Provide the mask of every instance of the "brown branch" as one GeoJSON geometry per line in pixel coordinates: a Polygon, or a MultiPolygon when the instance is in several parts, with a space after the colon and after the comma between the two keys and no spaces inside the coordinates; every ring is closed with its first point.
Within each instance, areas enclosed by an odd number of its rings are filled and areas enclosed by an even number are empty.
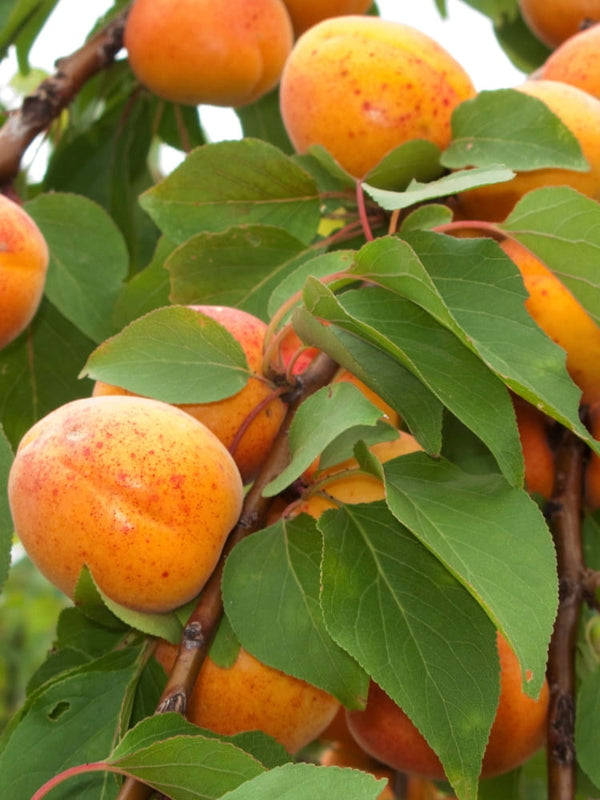
{"type": "Polygon", "coordinates": [[[129,9],[125,9],[107,25],[80,48],[70,55],[62,58],[57,62],[55,74],[42,82],[34,93],[25,97],[21,108],[11,113],[0,130],[0,185],[4,186],[12,181],[18,173],[23,155],[31,142],[51,124],[72,101],[85,83],[96,74],[110,65],[123,45],[123,33],[129,9]]]}
{"type": "Polygon", "coordinates": [[[556,477],[553,495],[547,514],[556,547],[559,581],[559,605],[550,647],[547,673],[550,691],[547,752],[549,800],[574,800],[576,787],[574,728],[575,722],[575,652],[579,617],[584,595],[583,579],[586,573],[582,542],[582,510],[583,462],[585,447],[579,439],[565,429],[558,447],[556,458],[556,477]]]}
{"type": "MultiPolygon", "coordinates": [[[[299,406],[307,397],[330,382],[339,366],[323,353],[316,357],[302,374],[277,437],[259,475],[246,496],[240,519],[227,541],[217,566],[201,593],[196,606],[188,619],[175,663],[162,694],[156,713],[175,710],[185,715],[188,700],[203,662],[209,649],[223,614],[221,591],[221,582],[225,561],[230,552],[243,538],[262,528],[273,498],[263,496],[264,487],[282,472],[289,462],[288,434],[291,422],[299,406]]],[[[127,777],[116,800],[147,800],[153,792],[151,788],[127,777]]]]}

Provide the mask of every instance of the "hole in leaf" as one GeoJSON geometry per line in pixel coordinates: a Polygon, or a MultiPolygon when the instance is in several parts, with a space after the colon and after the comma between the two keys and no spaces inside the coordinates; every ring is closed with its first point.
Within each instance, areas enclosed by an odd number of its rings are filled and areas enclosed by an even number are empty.
{"type": "Polygon", "coordinates": [[[51,721],[56,721],[64,714],[70,710],[70,703],[66,701],[62,701],[57,703],[48,714],[48,719],[51,721]]]}

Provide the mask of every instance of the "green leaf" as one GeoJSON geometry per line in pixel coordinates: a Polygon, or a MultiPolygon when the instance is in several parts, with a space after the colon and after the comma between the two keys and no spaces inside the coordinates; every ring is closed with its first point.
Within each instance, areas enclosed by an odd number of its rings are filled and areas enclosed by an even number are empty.
{"type": "Polygon", "coordinates": [[[526,74],[532,73],[546,61],[552,51],[538,39],[533,34],[520,15],[510,18],[507,14],[494,23],[494,32],[500,45],[514,66],[526,74]]]}
{"type": "Polygon", "coordinates": [[[151,311],[169,304],[170,283],[168,274],[164,267],[164,262],[175,246],[165,237],[160,237],[154,255],[150,263],[143,269],[134,275],[123,287],[115,303],[113,318],[115,326],[120,329],[139,317],[151,311]]]}
{"type": "Polygon", "coordinates": [[[330,800],[376,800],[384,788],[384,781],[377,781],[371,774],[359,770],[322,767],[307,763],[290,764],[268,771],[245,783],[238,788],[223,795],[222,800],[282,800],[289,797],[295,800],[315,800],[315,798],[326,798],[330,800]]]}
{"type": "Polygon", "coordinates": [[[133,392],[171,403],[211,402],[237,393],[247,382],[249,375],[245,354],[240,344],[220,323],[193,309],[180,306],[172,306],[156,310],[131,323],[121,332],[102,344],[91,354],[81,374],[125,388],[133,392]]]}
{"type": "Polygon", "coordinates": [[[416,139],[407,142],[395,148],[389,153],[373,168],[366,175],[364,180],[368,184],[379,189],[401,191],[414,181],[426,182],[435,180],[442,174],[443,168],[439,161],[440,151],[436,144],[426,140],[416,139]]]}
{"type": "Polygon", "coordinates": [[[565,284],[598,324],[600,324],[600,281],[598,273],[598,261],[600,257],[600,206],[596,200],[586,197],[570,187],[545,187],[529,192],[516,205],[501,227],[536,254],[565,284]]]}
{"type": "Polygon", "coordinates": [[[294,326],[304,341],[326,352],[339,364],[348,369],[398,412],[405,424],[427,452],[438,455],[441,447],[442,405],[428,388],[396,359],[377,347],[337,327],[323,325],[302,308],[293,313],[294,326]]]}
{"type": "MultiPolygon", "coordinates": [[[[271,291],[290,270],[300,255],[307,250],[303,243],[283,229],[265,225],[255,224],[230,228],[226,231],[217,233],[202,233],[191,238],[172,252],[165,262],[171,281],[170,302],[186,304],[195,303],[226,305],[239,307],[264,319],[271,291]]],[[[314,255],[311,249],[306,256],[314,255]]]]}
{"type": "Polygon", "coordinates": [[[387,287],[418,304],[454,333],[511,389],[552,416],[592,445],[592,441],[579,418],[578,408],[581,393],[566,372],[564,351],[545,335],[526,311],[524,304],[527,295],[518,268],[491,239],[460,239],[427,232],[408,232],[405,243],[390,238],[380,239],[364,247],[358,254],[354,271],[366,279],[387,287]]]}
{"type": "Polygon", "coordinates": [[[270,143],[289,155],[293,154],[294,150],[281,118],[278,88],[264,96],[256,102],[236,109],[236,113],[240,120],[244,137],[249,138],[253,137],[270,143]]]}
{"type": "Polygon", "coordinates": [[[441,204],[427,204],[407,214],[401,225],[400,232],[404,234],[414,230],[430,229],[449,222],[452,220],[452,211],[448,206],[441,204]]]}
{"type": "Polygon", "coordinates": [[[353,385],[345,382],[339,382],[322,388],[310,396],[301,404],[292,421],[289,432],[290,463],[282,472],[263,489],[263,495],[269,497],[277,494],[289,485],[305,471],[324,448],[342,433],[355,426],[374,426],[382,417],[382,411],[369,401],[359,389],[353,385]]]}
{"type": "Polygon", "coordinates": [[[99,342],[114,332],[112,310],[128,270],[128,254],[121,234],[105,211],[87,198],[56,193],[40,195],[25,207],[41,229],[50,249],[50,263],[46,283],[46,295],[60,312],[92,340],[99,342]]]}
{"type": "Polygon", "coordinates": [[[175,612],[161,614],[157,613],[145,613],[132,610],[113,601],[98,587],[89,569],[84,566],[78,579],[74,595],[74,599],[91,618],[113,627],[114,623],[105,611],[129,627],[140,631],[146,634],[165,639],[174,644],[179,642],[183,631],[183,627],[175,612]]]}
{"type": "Polygon", "coordinates": [[[379,189],[367,183],[362,184],[365,191],[383,208],[387,210],[395,210],[405,208],[434,199],[441,198],[467,190],[481,186],[508,181],[515,177],[515,173],[501,165],[492,164],[461,171],[450,174],[428,183],[423,183],[413,180],[404,192],[395,192],[379,189]]]}
{"type": "Polygon", "coordinates": [[[93,347],[93,343],[85,337],[44,299],[29,330],[0,352],[0,418],[11,444],[16,447],[21,438],[34,422],[60,405],[76,398],[90,395],[90,385],[77,379],[77,375],[93,347]]]}
{"type": "Polygon", "coordinates": [[[544,681],[547,647],[552,631],[558,603],[557,567],[553,541],[541,511],[525,491],[510,487],[499,475],[470,475],[443,459],[434,460],[422,454],[410,454],[384,464],[387,500],[390,511],[428,548],[465,587],[485,610],[496,627],[501,630],[518,656],[522,666],[524,691],[536,697],[544,681]]]}
{"type": "Polygon", "coordinates": [[[394,701],[404,709],[437,753],[456,792],[464,800],[476,800],[477,778],[499,695],[499,670],[493,626],[471,595],[419,541],[395,519],[382,501],[327,511],[317,520],[324,537],[322,605],[326,624],[333,638],[353,656],[394,701]]]}
{"type": "Polygon", "coordinates": [[[9,571],[13,533],[13,525],[7,495],[3,488],[7,486],[9,473],[13,458],[11,446],[0,423],[0,485],[3,489],[0,493],[0,590],[1,590],[9,571]]]}
{"type": "MultiPolygon", "coordinates": [[[[117,733],[118,720],[125,692],[137,670],[137,651],[131,648],[125,659],[122,654],[111,654],[111,658],[102,660],[102,668],[71,675],[37,693],[9,738],[0,757],[0,796],[17,800],[29,800],[34,792],[46,781],[63,770],[82,763],[98,761],[109,753],[117,733]]],[[[116,784],[111,776],[93,774],[75,778],[66,785],[71,796],[83,796],[90,800],[99,800],[115,796],[116,784]]],[[[64,791],[56,793],[57,799],[68,797],[64,791]]]]}
{"type": "Polygon", "coordinates": [[[353,659],[333,641],[326,630],[320,605],[320,575],[322,539],[314,521],[305,514],[296,519],[279,522],[246,538],[235,547],[226,562],[222,586],[225,611],[243,646],[262,662],[317,686],[334,695],[347,707],[359,707],[362,699],[366,696],[367,678],[353,659]]]}
{"type": "Polygon", "coordinates": [[[307,245],[315,236],[319,222],[319,196],[313,179],[290,158],[271,145],[252,139],[214,143],[194,150],[187,157],[185,162],[154,187],[143,193],[140,199],[141,205],[166,235],[178,244],[203,231],[221,232],[232,225],[259,223],[283,228],[307,245]]]}
{"type": "Polygon", "coordinates": [[[12,5],[0,11],[0,58],[5,58],[10,44],[17,43],[17,52],[20,70],[25,73],[29,70],[28,56],[30,48],[47,19],[59,0],[13,0],[12,4],[5,2],[5,6],[12,5]]]}
{"type": "Polygon", "coordinates": [[[584,677],[579,688],[577,696],[577,712],[575,718],[575,741],[578,763],[591,781],[596,787],[600,786],[600,764],[598,758],[598,752],[600,752],[600,734],[597,723],[600,712],[600,669],[596,669],[584,677]]]}
{"type": "Polygon", "coordinates": [[[555,167],[580,171],[589,171],[589,165],[582,153],[578,140],[566,125],[541,100],[514,89],[499,89],[492,91],[482,91],[475,97],[460,104],[452,115],[452,142],[442,155],[442,163],[448,168],[481,167],[502,164],[511,170],[527,171],[549,167],[555,167]]]}
{"type": "Polygon", "coordinates": [[[405,366],[447,407],[488,446],[508,480],[515,485],[523,485],[523,464],[520,441],[513,409],[507,390],[496,376],[448,330],[412,302],[391,292],[375,287],[346,292],[337,299],[323,286],[314,281],[307,283],[305,302],[311,312],[378,346],[405,366]]]}
{"type": "Polygon", "coordinates": [[[187,722],[180,715],[171,713],[148,718],[129,731],[106,762],[110,766],[126,773],[175,800],[194,800],[219,798],[227,792],[262,773],[265,768],[256,758],[237,747],[230,741],[222,741],[187,722]]]}

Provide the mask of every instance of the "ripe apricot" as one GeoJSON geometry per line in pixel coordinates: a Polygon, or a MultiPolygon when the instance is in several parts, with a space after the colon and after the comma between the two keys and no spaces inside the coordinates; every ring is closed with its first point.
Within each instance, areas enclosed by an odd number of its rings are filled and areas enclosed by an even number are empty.
{"type": "Polygon", "coordinates": [[[600,25],[598,24],[576,34],[565,41],[550,55],[539,71],[539,78],[543,79],[560,81],[577,87],[600,99],[600,25]]]}
{"type": "MultiPolygon", "coordinates": [[[[332,467],[319,472],[319,481],[323,478],[329,478],[322,491],[310,493],[293,508],[293,515],[305,512],[317,519],[325,510],[337,507],[336,501],[352,504],[373,502],[385,498],[384,483],[372,475],[355,471],[358,464],[353,458],[332,467]]],[[[422,449],[411,434],[401,431],[397,439],[376,443],[369,448],[382,464],[399,456],[418,451],[422,449]]]]}
{"type": "Polygon", "coordinates": [[[350,383],[357,387],[369,401],[380,409],[387,419],[386,421],[395,427],[399,426],[401,421],[397,412],[360,379],[347,369],[341,367],[332,380],[333,383],[340,382],[350,383]]]}
{"type": "Polygon", "coordinates": [[[579,302],[549,268],[521,244],[513,240],[507,239],[500,244],[502,248],[518,267],[529,295],[525,305],[530,315],[550,338],[566,351],[566,367],[573,380],[582,389],[582,403],[589,404],[600,399],[600,378],[597,367],[600,357],[600,328],[579,302]]]}
{"type": "Polygon", "coordinates": [[[0,350],[17,337],[31,321],[37,310],[42,297],[49,258],[47,244],[40,230],[27,212],[4,195],[0,195],[0,350]]]}
{"type": "Polygon", "coordinates": [[[340,705],[338,700],[326,692],[298,678],[288,675],[261,662],[241,647],[236,660],[229,668],[218,666],[209,656],[204,661],[189,702],[188,719],[197,725],[223,735],[231,735],[252,730],[260,730],[276,739],[291,753],[295,753],[320,735],[335,715],[340,705]]]}
{"type": "Polygon", "coordinates": [[[517,396],[513,396],[513,405],[515,410],[525,466],[525,484],[528,492],[538,494],[546,499],[550,498],[553,491],[555,476],[555,469],[554,454],[549,441],[548,417],[534,406],[517,396]]]}
{"type": "MultiPolygon", "coordinates": [[[[273,385],[261,376],[264,337],[267,325],[252,314],[236,308],[223,306],[197,305],[190,307],[222,324],[242,346],[247,360],[249,370],[254,373],[243,388],[233,396],[209,403],[179,405],[180,408],[208,427],[231,452],[245,483],[251,481],[256,475],[267,454],[280,427],[286,412],[286,404],[276,395],[269,401],[274,389],[273,385]],[[259,412],[246,424],[257,408],[259,412]]],[[[93,388],[93,396],[113,394],[132,394],[126,390],[98,381],[93,388]]]]}
{"type": "Polygon", "coordinates": [[[101,590],[114,601],[138,611],[166,612],[191,600],[201,589],[215,567],[228,534],[240,515],[243,491],[240,474],[228,451],[211,431],[189,415],[171,405],[146,398],[123,396],[78,399],[59,407],[33,425],[20,442],[9,476],[8,495],[16,533],[33,562],[50,581],[72,598],[81,567],[87,565],[101,590]]]}
{"type": "MultiPolygon", "coordinates": [[[[499,703],[483,760],[481,777],[489,777],[506,772],[520,765],[541,748],[545,740],[549,698],[548,685],[545,681],[537,701],[524,694],[521,687],[521,676],[519,662],[505,639],[498,634],[501,686],[499,703]]],[[[445,779],[444,771],[437,756],[405,713],[373,680],[370,685],[367,704],[364,710],[347,710],[348,727],[364,750],[378,760],[398,770],[436,780],[445,779]]]]}
{"type": "Polygon", "coordinates": [[[590,166],[590,170],[581,172],[566,169],[548,168],[519,172],[511,180],[490,186],[485,186],[463,192],[458,195],[459,208],[463,218],[498,221],[504,220],[520,198],[533,189],[548,186],[569,186],[594,199],[600,198],[600,101],[577,87],[562,82],[550,80],[530,80],[515,88],[544,102],[562,121],[570,130],[579,142],[582,151],[590,166]]]}
{"type": "Polygon", "coordinates": [[[372,5],[372,0],[283,0],[291,19],[296,37],[322,20],[343,15],[361,14],[367,11],[372,5]]]}
{"type": "Polygon", "coordinates": [[[293,45],[293,32],[289,14],[280,0],[136,0],[127,19],[124,38],[131,68],[142,84],[159,96],[171,102],[191,105],[206,104],[225,106],[241,106],[254,102],[277,85],[285,61],[293,45]]]}
{"type": "Polygon", "coordinates": [[[349,173],[361,178],[392,149],[412,139],[427,139],[444,149],[451,138],[450,118],[455,106],[476,94],[471,80],[462,67],[433,39],[411,26],[368,16],[349,15],[325,20],[310,28],[296,43],[283,70],[280,87],[280,106],[285,127],[296,150],[303,154],[312,145],[323,145],[349,173]]]}
{"type": "Polygon", "coordinates": [[[524,20],[532,32],[543,42],[551,48],[556,47],[579,31],[590,22],[600,21],[600,2],[596,0],[518,0],[518,4],[524,20]]]}

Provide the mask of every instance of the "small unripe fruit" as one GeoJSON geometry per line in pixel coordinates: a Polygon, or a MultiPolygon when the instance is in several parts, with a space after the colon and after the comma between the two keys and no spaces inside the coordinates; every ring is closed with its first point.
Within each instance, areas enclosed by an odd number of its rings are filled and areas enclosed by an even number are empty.
{"type": "Polygon", "coordinates": [[[137,611],[166,612],[194,599],[214,570],[227,537],[241,511],[243,488],[238,469],[225,447],[205,426],[175,407],[152,399],[124,396],[78,399],[58,408],[37,422],[22,438],[9,474],[8,495],[16,533],[33,562],[52,583],[72,597],[82,566],[87,565],[100,589],[112,600],[137,611]]]}

